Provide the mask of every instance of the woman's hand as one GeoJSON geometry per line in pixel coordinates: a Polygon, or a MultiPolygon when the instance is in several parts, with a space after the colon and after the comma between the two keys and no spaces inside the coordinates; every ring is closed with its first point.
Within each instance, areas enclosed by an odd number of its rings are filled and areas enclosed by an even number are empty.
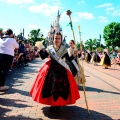
{"type": "Polygon", "coordinates": [[[74,54],[77,55],[78,53],[78,49],[76,47],[74,50],[74,54]]]}

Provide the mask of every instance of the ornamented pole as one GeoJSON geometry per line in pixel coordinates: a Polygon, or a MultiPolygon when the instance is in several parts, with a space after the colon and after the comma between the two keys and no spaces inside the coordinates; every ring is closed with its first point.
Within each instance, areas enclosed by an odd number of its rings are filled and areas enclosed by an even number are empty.
{"type": "Polygon", "coordinates": [[[80,24],[78,27],[80,40],[80,49],[82,52],[82,46],[81,35],[80,28],[80,24]]]}
{"type": "Polygon", "coordinates": [[[72,23],[71,16],[70,16],[72,12],[69,10],[67,10],[66,14],[69,16],[70,20],[70,24],[73,35],[74,41],[76,45],[76,43],[75,36],[72,23]]]}
{"type": "MultiPolygon", "coordinates": [[[[81,69],[82,75],[82,82],[84,94],[86,105],[89,115],[90,113],[88,106],[86,95],[85,88],[85,80],[86,82],[85,78],[84,73],[83,60],[82,61],[82,65],[81,69]]],[[[82,43],[81,38],[80,25],[78,27],[79,31],[80,41],[80,49],[82,52],[82,43]]]]}
{"type": "MultiPolygon", "coordinates": [[[[82,73],[82,83],[84,94],[86,105],[88,112],[88,114],[90,114],[87,101],[85,89],[85,79],[83,66],[82,68],[80,64],[78,57],[77,59],[78,63],[80,69],[82,73]]],[[[76,42],[73,28],[72,23],[71,16],[70,16],[72,12],[69,10],[68,9],[66,14],[69,16],[70,20],[71,29],[73,34],[75,44],[76,46],[76,42]]]]}

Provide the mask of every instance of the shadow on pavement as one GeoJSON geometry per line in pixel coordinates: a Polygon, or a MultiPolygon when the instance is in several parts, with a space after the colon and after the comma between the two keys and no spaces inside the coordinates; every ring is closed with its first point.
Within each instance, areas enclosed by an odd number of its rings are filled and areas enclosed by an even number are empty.
{"type": "Polygon", "coordinates": [[[22,115],[15,115],[18,114],[14,112],[17,112],[17,108],[19,110],[21,108],[30,107],[30,108],[33,106],[26,105],[27,101],[16,100],[13,98],[14,99],[10,99],[0,98],[0,120],[24,120],[22,119],[27,120],[43,120],[41,119],[34,119],[26,117],[22,115]],[[12,114],[10,113],[15,114],[10,116],[9,117],[9,113],[12,114]],[[12,112],[11,112],[14,108],[16,110],[12,112]],[[7,108],[10,106],[12,108],[7,108]]]}
{"type": "Polygon", "coordinates": [[[5,117],[0,116],[0,120],[44,120],[41,118],[34,118],[26,117],[22,115],[19,115],[15,116],[9,116],[11,117],[7,116],[9,117],[5,116],[5,117]]]}
{"type": "MultiPolygon", "coordinates": [[[[7,106],[5,107],[9,106],[19,108],[32,107],[32,106],[27,105],[27,101],[15,99],[15,98],[12,99],[0,98],[0,103],[1,107],[3,106],[7,106]]],[[[1,113],[2,111],[3,110],[0,110],[1,113]]],[[[1,109],[3,108],[0,108],[1,109]]],[[[3,111],[3,112],[4,112],[5,111],[3,111]]]]}
{"type": "MultiPolygon", "coordinates": [[[[86,86],[85,89],[86,87],[86,91],[91,91],[101,93],[99,92],[104,92],[114,94],[120,94],[120,92],[116,92],[108,91],[101,89],[90,87],[86,86]]],[[[79,90],[82,91],[83,91],[83,90],[82,86],[79,86],[79,90]]]]}
{"type": "Polygon", "coordinates": [[[15,115],[19,113],[14,113],[18,111],[17,110],[19,111],[20,108],[30,107],[30,108],[33,106],[26,105],[27,101],[11,99],[6,99],[0,98],[0,120],[44,120],[40,118],[33,118],[27,117],[22,115],[22,112],[21,115],[15,115]],[[12,112],[11,112],[14,108],[16,110],[12,112]],[[9,113],[11,114],[15,114],[13,115],[9,115],[9,113]],[[11,108],[8,108],[9,105],[11,108]],[[22,105],[21,103],[22,101],[22,105]]]}
{"type": "Polygon", "coordinates": [[[44,120],[41,118],[33,118],[25,116],[21,114],[22,115],[16,115],[17,113],[16,114],[13,112],[14,115],[10,115],[9,117],[9,111],[11,114],[11,109],[6,108],[8,107],[4,108],[0,107],[0,120],[44,120]]]}
{"type": "MultiPolygon", "coordinates": [[[[120,71],[119,69],[113,68],[107,68],[110,70],[116,70],[120,71]]],[[[104,67],[103,69],[105,69],[104,67]]]]}
{"type": "Polygon", "coordinates": [[[53,112],[49,112],[49,107],[45,107],[42,109],[43,111],[44,116],[48,117],[50,119],[54,119],[69,120],[112,120],[112,118],[104,114],[91,110],[89,115],[86,109],[75,106],[64,106],[66,107],[61,107],[61,110],[59,111],[53,112]]]}

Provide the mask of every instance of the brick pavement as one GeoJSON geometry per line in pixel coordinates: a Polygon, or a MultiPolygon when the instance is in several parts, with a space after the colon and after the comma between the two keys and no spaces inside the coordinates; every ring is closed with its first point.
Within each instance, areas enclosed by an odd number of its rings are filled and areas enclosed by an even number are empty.
{"type": "Polygon", "coordinates": [[[88,115],[86,108],[84,97],[83,93],[82,86],[79,87],[81,98],[75,103],[77,104],[62,107],[60,112],[56,112],[52,113],[49,112],[49,106],[44,105],[34,102],[30,96],[29,95],[29,91],[32,85],[36,75],[43,62],[39,58],[29,63],[29,66],[15,69],[8,75],[7,80],[7,84],[11,87],[8,91],[4,92],[0,92],[0,120],[51,120],[49,119],[56,120],[116,120],[120,119],[120,93],[119,89],[120,81],[118,78],[120,78],[118,75],[119,75],[119,71],[118,69],[113,71],[108,70],[107,74],[105,74],[104,69],[100,66],[95,67],[91,64],[84,63],[85,73],[87,81],[86,84],[86,92],[90,111],[90,115],[88,115]],[[113,74],[118,76],[115,78],[113,77],[108,74],[115,73],[113,74]]]}

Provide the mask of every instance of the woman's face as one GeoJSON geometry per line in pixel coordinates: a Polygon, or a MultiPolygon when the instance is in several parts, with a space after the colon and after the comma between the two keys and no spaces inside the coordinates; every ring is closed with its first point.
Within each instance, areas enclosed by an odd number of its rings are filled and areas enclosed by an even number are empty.
{"type": "Polygon", "coordinates": [[[61,44],[62,39],[61,41],[61,35],[54,35],[54,37],[53,44],[59,47],[61,44]]]}
{"type": "Polygon", "coordinates": [[[72,49],[74,47],[74,43],[71,41],[70,40],[69,45],[72,49]]]}

